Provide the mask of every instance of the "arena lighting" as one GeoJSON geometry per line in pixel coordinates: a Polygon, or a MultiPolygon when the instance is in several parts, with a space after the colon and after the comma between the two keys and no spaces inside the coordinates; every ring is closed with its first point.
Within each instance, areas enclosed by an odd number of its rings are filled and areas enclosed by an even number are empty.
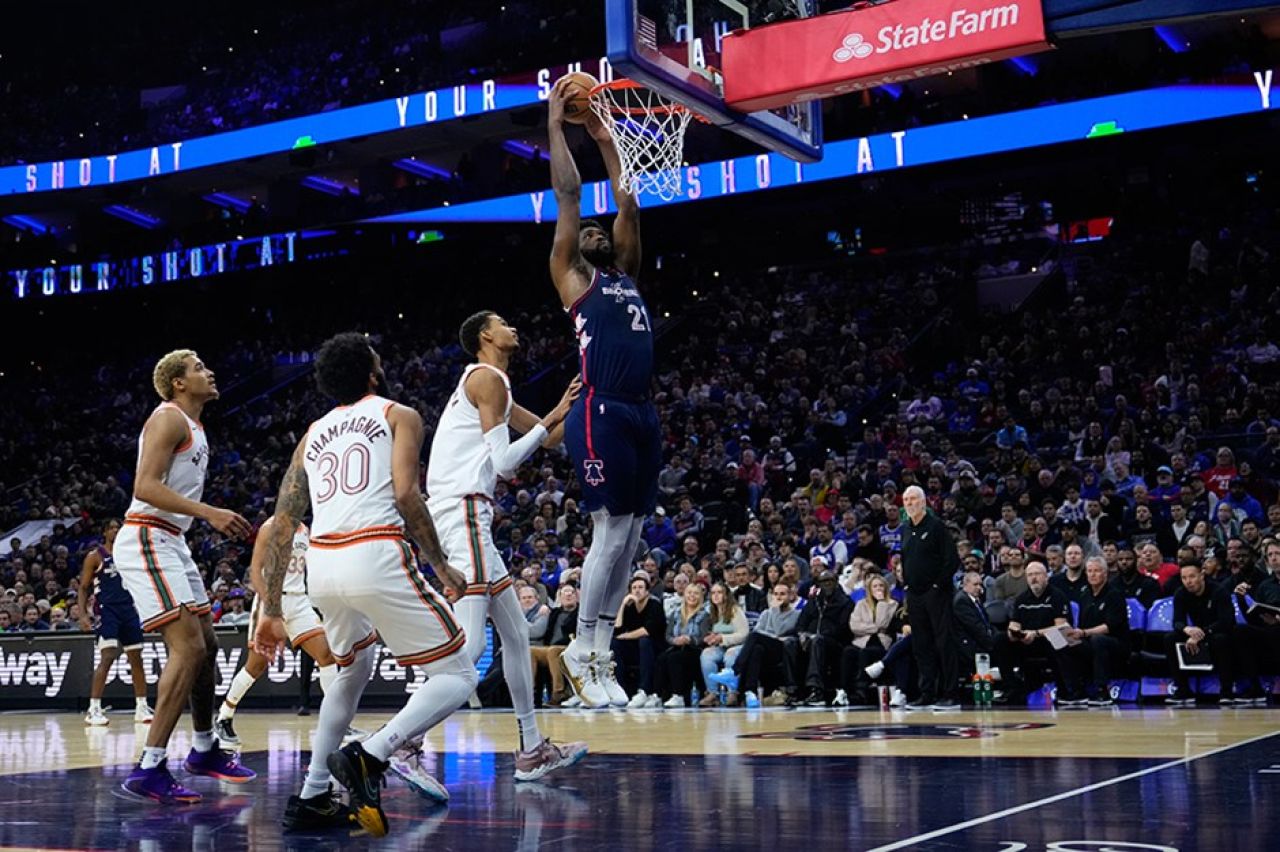
{"type": "Polygon", "coordinates": [[[431,179],[448,180],[452,178],[452,174],[448,170],[411,158],[403,158],[393,162],[392,165],[396,168],[422,178],[431,179]]]}
{"type": "Polygon", "coordinates": [[[47,234],[51,228],[30,215],[15,214],[4,217],[0,220],[16,229],[26,231],[35,235],[40,236],[47,234]]]}
{"type": "MultiPolygon", "coordinates": [[[[912,167],[1073,141],[1251,114],[1270,109],[1273,72],[1255,72],[1253,85],[1217,85],[1164,87],[828,143],[822,162],[802,165],[773,153],[687,166],[682,194],[669,202],[642,194],[641,205],[647,208],[690,202],[912,167]]],[[[547,190],[408,212],[367,220],[386,223],[513,222],[543,223],[556,221],[555,193],[547,190]]],[[[582,215],[602,215],[614,211],[612,192],[603,181],[583,185],[582,215]]]]}
{"type": "Polygon", "coordinates": [[[353,187],[339,181],[315,175],[304,177],[300,182],[302,186],[326,194],[337,197],[348,193],[358,195],[360,194],[358,187],[353,187]]]}
{"type": "Polygon", "coordinates": [[[133,208],[122,205],[111,205],[103,208],[103,212],[139,227],[150,230],[154,230],[163,224],[163,220],[133,208]]]}

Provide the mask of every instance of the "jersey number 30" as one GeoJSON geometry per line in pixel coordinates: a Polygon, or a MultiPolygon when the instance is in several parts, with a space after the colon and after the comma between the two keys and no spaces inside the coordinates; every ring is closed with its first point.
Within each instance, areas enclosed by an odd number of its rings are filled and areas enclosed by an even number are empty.
{"type": "Polygon", "coordinates": [[[632,317],[631,330],[635,331],[646,332],[650,331],[650,326],[649,319],[646,308],[640,305],[630,304],[626,307],[632,317]]]}
{"type": "Polygon", "coordinates": [[[317,503],[323,503],[333,497],[340,487],[344,494],[351,495],[359,494],[368,485],[371,457],[369,449],[361,444],[353,444],[342,453],[341,458],[333,452],[323,453],[317,460],[321,482],[321,486],[316,496],[317,503]]]}

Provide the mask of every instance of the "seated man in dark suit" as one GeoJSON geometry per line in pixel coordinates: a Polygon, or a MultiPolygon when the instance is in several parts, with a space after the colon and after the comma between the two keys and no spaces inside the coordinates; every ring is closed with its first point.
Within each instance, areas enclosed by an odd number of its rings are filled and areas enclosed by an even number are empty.
{"type": "Polygon", "coordinates": [[[963,578],[962,587],[953,597],[953,634],[955,638],[960,671],[962,675],[973,675],[976,670],[975,654],[982,653],[991,655],[995,652],[997,632],[989,620],[982,598],[984,583],[981,575],[976,572],[966,572],[963,578]]]}

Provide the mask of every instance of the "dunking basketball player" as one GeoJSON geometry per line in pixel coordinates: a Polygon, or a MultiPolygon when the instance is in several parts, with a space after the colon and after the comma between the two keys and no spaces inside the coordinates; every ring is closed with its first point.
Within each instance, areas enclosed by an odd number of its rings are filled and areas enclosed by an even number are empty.
{"type": "Polygon", "coordinates": [[[257,774],[239,764],[234,754],[221,748],[213,732],[216,644],[205,585],[183,536],[195,518],[203,519],[224,535],[244,538],[252,527],[240,514],[201,502],[210,450],[200,418],[205,404],[219,397],[214,375],[192,350],[176,350],[163,356],[153,370],[153,384],[162,401],[147,420],[139,440],[139,454],[132,501],[113,548],[114,562],[139,614],[144,630],[161,632],[168,654],[160,679],[154,717],[139,764],[123,782],[123,789],[136,796],[166,803],[201,801],[202,795],[178,784],[167,767],[166,747],[184,706],[190,700],[194,733],[193,748],[183,765],[187,772],[237,783],[251,781],[257,774]]]}
{"type": "Polygon", "coordinates": [[[647,308],[635,282],[641,259],[638,202],[628,187],[621,184],[621,160],[607,129],[592,115],[585,125],[602,153],[618,210],[610,233],[594,220],[580,220],[581,178],[564,137],[565,104],[575,94],[562,78],[549,95],[549,128],[552,179],[559,211],[550,262],[552,280],[578,337],[583,391],[565,421],[566,443],[583,490],[583,504],[594,520],[593,538],[583,568],[578,634],[561,657],[568,679],[585,707],[624,706],[629,699],[616,680],[610,648],[617,611],[623,600],[644,517],[655,508],[661,455],[661,435],[656,411],[649,397],[654,363],[653,335],[647,308]]]}
{"type": "Polygon", "coordinates": [[[427,475],[428,506],[446,556],[467,574],[467,590],[454,606],[467,634],[467,653],[474,664],[485,651],[485,618],[491,617],[501,641],[503,673],[510,690],[521,742],[515,758],[515,779],[528,781],[581,760],[588,750],[583,742],[556,746],[540,735],[534,711],[533,677],[529,659],[528,627],[509,574],[492,537],[494,491],[499,476],[508,477],[541,445],[556,446],[562,442],[564,420],[581,386],[575,379],[554,409],[541,419],[513,401],[506,371],[511,357],[520,344],[516,330],[492,311],[481,311],[464,320],[458,336],[463,350],[478,360],[465,369],[439,420],[432,443],[427,475]],[[511,443],[509,426],[524,435],[511,443]]]}
{"type": "Polygon", "coordinates": [[[84,722],[90,726],[105,726],[110,722],[101,705],[101,700],[110,668],[123,649],[130,666],[135,697],[135,723],[148,723],[155,717],[146,700],[147,687],[141,653],[143,634],[140,619],[132,600],[122,583],[112,555],[113,546],[121,525],[117,519],[111,519],[105,525],[103,543],[94,548],[85,558],[79,584],[83,604],[78,625],[87,632],[92,629],[88,590],[92,587],[94,608],[99,618],[97,648],[101,656],[92,678],[89,710],[84,722]]]}
{"type": "Polygon", "coordinates": [[[286,831],[345,827],[351,813],[372,836],[384,836],[388,828],[379,790],[391,755],[404,744],[437,724],[467,700],[477,683],[475,667],[464,654],[466,636],[447,603],[423,578],[406,536],[412,537],[445,583],[459,593],[465,590],[465,577],[448,565],[419,488],[419,459],[425,430],[418,412],[378,394],[386,386],[381,361],[362,334],[345,332],[323,344],[315,361],[318,386],[338,405],[312,424],[297,447],[283,480],[263,562],[263,604],[254,640],[257,650],[270,658],[284,640],[282,593],[295,531],[309,509],[313,514],[306,583],[312,602],[323,613],[325,632],[339,669],[323,696],[310,766],[301,794],[290,798],[284,820],[286,831]],[[429,678],[382,729],[363,741],[338,748],[376,664],[375,641],[380,638],[402,666],[421,666],[429,678]],[[337,800],[330,785],[331,774],[351,792],[351,810],[337,800]]]}

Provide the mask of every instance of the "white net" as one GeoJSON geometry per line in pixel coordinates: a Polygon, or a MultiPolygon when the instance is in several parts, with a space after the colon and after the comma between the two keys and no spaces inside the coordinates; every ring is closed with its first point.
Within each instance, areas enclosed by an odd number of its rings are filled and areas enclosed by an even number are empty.
{"type": "Polygon", "coordinates": [[[683,137],[693,113],[682,105],[674,103],[647,87],[628,83],[598,88],[590,96],[591,108],[612,134],[622,166],[622,182],[632,193],[647,192],[670,201],[682,192],[683,137]]]}

